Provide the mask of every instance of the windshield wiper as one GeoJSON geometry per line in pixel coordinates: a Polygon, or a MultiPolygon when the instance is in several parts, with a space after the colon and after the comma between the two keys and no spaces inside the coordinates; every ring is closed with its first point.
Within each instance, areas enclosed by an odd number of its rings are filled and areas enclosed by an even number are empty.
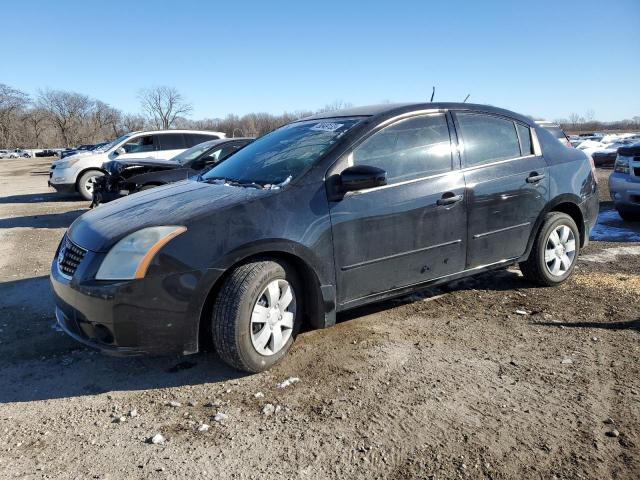
{"type": "Polygon", "coordinates": [[[205,179],[201,179],[201,181],[208,183],[229,185],[234,186],[263,189],[265,187],[258,183],[250,181],[243,181],[221,177],[210,177],[205,179]]]}

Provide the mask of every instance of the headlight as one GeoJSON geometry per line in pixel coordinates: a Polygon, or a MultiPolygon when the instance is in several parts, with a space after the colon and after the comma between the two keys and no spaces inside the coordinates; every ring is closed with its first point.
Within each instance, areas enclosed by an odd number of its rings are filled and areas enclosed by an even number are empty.
{"type": "Polygon", "coordinates": [[[624,156],[618,155],[615,162],[614,167],[614,171],[619,173],[628,174],[630,173],[629,163],[630,157],[626,157],[624,156]]]}
{"type": "Polygon", "coordinates": [[[75,158],[75,159],[66,160],[59,162],[56,163],[56,168],[67,168],[73,165],[79,161],[79,158],[75,158]]]}
{"type": "Polygon", "coordinates": [[[96,275],[97,280],[115,280],[138,279],[144,277],[151,261],[157,252],[168,242],[173,238],[187,230],[185,226],[160,226],[144,228],[128,235],[113,246],[103,261],[96,275]]]}

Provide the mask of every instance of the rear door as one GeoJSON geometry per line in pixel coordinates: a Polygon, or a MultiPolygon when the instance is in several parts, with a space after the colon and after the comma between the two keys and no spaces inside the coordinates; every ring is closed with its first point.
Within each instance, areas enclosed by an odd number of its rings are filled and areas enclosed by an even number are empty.
{"type": "Polygon", "coordinates": [[[329,204],[331,217],[339,303],[344,307],[354,304],[379,293],[416,284],[463,270],[465,265],[466,239],[466,208],[463,200],[464,180],[460,170],[457,155],[453,156],[447,118],[444,112],[412,117],[399,120],[367,137],[344,158],[335,174],[352,165],[367,165],[382,168],[387,172],[387,186],[347,193],[329,204]]]}
{"type": "Polygon", "coordinates": [[[535,150],[529,126],[507,117],[469,112],[454,113],[456,128],[461,141],[468,213],[467,268],[475,268],[519,257],[524,253],[535,222],[548,200],[549,192],[548,166],[540,153],[535,150]]]}

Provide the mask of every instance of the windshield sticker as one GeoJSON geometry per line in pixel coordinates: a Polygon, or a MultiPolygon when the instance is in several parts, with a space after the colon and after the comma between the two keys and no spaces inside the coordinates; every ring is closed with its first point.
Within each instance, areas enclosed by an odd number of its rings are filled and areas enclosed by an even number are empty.
{"type": "Polygon", "coordinates": [[[337,130],[343,126],[344,124],[328,122],[323,122],[317,124],[310,128],[310,130],[321,131],[329,132],[333,132],[337,130]]]}

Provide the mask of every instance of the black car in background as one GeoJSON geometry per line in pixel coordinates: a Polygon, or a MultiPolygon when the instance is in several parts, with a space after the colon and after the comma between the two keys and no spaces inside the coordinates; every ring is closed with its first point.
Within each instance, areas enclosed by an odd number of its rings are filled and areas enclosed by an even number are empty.
{"type": "Polygon", "coordinates": [[[224,160],[232,154],[252,141],[252,138],[233,138],[208,141],[197,145],[186,150],[169,160],[155,159],[143,159],[115,160],[104,163],[103,168],[106,174],[96,179],[94,185],[92,207],[132,193],[197,176],[203,170],[211,167],[224,160]]]}
{"type": "Polygon", "coordinates": [[[57,152],[55,150],[49,149],[45,149],[40,151],[39,151],[34,154],[35,157],[50,157],[57,156],[57,152]]]}
{"type": "Polygon", "coordinates": [[[427,103],[372,106],[323,113],[288,124],[263,136],[193,180],[158,187],[91,210],[74,221],[61,242],[50,269],[58,322],[69,335],[84,343],[115,354],[194,353],[210,339],[222,359],[238,369],[254,372],[265,370],[285,356],[301,327],[322,328],[335,324],[336,313],[470,275],[518,264],[526,280],[545,286],[559,285],[570,276],[598,215],[596,174],[584,152],[563,146],[551,133],[523,115],[494,107],[459,103],[427,103]]]}

